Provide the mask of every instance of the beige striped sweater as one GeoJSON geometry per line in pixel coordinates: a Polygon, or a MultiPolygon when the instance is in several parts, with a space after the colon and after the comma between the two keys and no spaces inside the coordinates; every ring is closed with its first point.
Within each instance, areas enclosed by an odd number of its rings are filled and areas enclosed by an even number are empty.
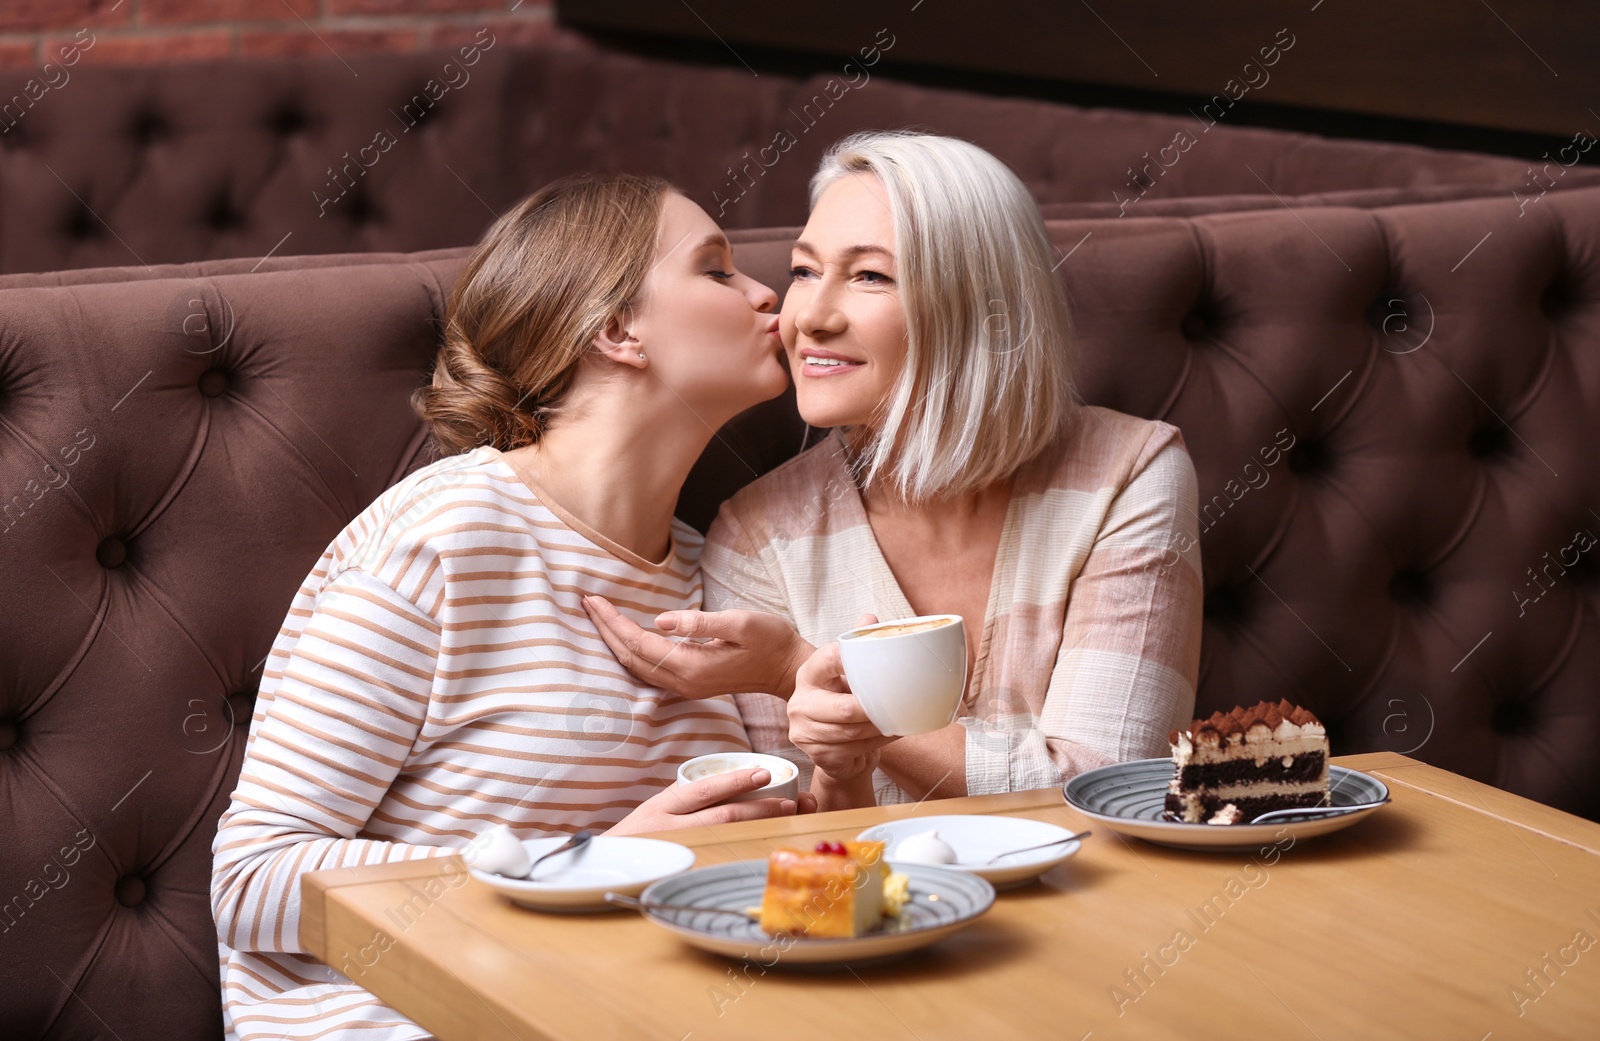
{"type": "Polygon", "coordinates": [[[667,560],[647,562],[569,516],[493,447],[481,447],[421,469],[383,493],[334,540],[303,584],[267,659],[238,784],[215,839],[211,898],[219,936],[225,1024],[229,1040],[400,1041],[429,1035],[361,988],[359,951],[329,967],[304,954],[299,942],[299,877],[311,870],[441,855],[497,822],[525,837],[610,826],[673,781],[677,765],[693,755],[750,747],[731,699],[686,700],[640,683],[618,664],[581,608],[580,595],[599,593],[646,627],[659,611],[700,606],[699,533],[675,520],[667,560]]]}
{"type": "MultiPolygon", "coordinates": [[[[969,795],[1054,786],[1085,769],[1120,760],[1169,755],[1168,731],[1191,720],[1199,668],[1202,596],[1195,471],[1178,427],[1088,406],[1072,435],[1017,476],[1002,532],[978,654],[960,718],[967,731],[965,762],[969,795]]],[[[821,443],[749,485],[724,504],[707,537],[702,558],[707,609],[762,609],[785,616],[814,645],[830,642],[868,611],[885,620],[914,614],[874,539],[858,489],[848,473],[842,435],[835,429],[821,443]]],[[[754,747],[794,759],[809,784],[811,762],[787,740],[786,704],[770,694],[735,694],[754,747]]],[[[908,799],[880,770],[874,779],[879,804],[908,799]]],[[[943,604],[918,604],[924,613],[945,613],[943,604]]]]}

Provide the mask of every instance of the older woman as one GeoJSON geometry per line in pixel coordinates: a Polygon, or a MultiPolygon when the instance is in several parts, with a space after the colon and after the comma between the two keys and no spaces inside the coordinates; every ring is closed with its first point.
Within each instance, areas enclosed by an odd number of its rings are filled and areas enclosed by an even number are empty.
{"type": "Polygon", "coordinates": [[[678,647],[591,602],[603,634],[625,664],[665,686],[687,691],[733,690],[755,747],[795,758],[825,808],[1052,786],[1094,765],[1166,753],[1166,733],[1192,714],[1198,669],[1202,597],[1194,470],[1177,427],[1077,403],[1070,376],[1071,325],[1043,222],[1025,186],[994,156],[962,140],[908,133],[866,133],[836,144],[813,179],[811,216],[792,252],[793,279],[781,313],[781,331],[804,420],[832,430],[822,442],[750,485],[722,506],[703,555],[709,613],[669,612],[656,620],[664,633],[714,639],[678,647]],[[877,733],[847,689],[832,640],[867,617],[891,617],[954,612],[966,618],[969,673],[960,718],[939,732],[890,740],[877,733]]]}

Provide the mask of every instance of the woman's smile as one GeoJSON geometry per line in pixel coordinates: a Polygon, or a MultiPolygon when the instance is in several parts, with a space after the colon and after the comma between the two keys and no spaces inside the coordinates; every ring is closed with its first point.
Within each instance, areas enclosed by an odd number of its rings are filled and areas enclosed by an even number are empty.
{"type": "Polygon", "coordinates": [[[807,347],[801,349],[798,353],[801,360],[800,370],[803,375],[810,378],[819,378],[840,375],[858,370],[864,367],[864,361],[821,348],[807,347]]]}

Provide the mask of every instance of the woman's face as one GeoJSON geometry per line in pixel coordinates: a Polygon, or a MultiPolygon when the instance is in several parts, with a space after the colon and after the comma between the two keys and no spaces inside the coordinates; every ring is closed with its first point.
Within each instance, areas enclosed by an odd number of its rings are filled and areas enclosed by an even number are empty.
{"type": "Polygon", "coordinates": [[[729,242],[715,222],[696,204],[674,191],[663,198],[660,236],[653,265],[640,294],[641,303],[628,326],[655,373],[676,398],[714,429],[752,405],[779,396],[787,385],[774,311],[778,299],[772,289],[734,270],[729,242]]]}
{"type": "Polygon", "coordinates": [[[876,174],[850,174],[835,181],[823,191],[790,255],[793,281],[784,302],[780,325],[783,344],[795,377],[799,413],[808,424],[821,427],[876,424],[907,355],[905,316],[896,283],[895,239],[887,197],[876,174]]]}

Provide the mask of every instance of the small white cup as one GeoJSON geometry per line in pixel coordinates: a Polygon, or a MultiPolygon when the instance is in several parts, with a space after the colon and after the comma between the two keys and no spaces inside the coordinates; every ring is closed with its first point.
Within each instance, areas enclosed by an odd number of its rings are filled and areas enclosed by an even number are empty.
{"type": "Polygon", "coordinates": [[[887,621],[850,630],[839,637],[841,659],[849,686],[871,722],[886,736],[906,736],[940,730],[955,719],[960,707],[966,679],[967,646],[962,615],[926,615],[887,621]],[[881,630],[938,622],[937,627],[886,635],[871,635],[881,630]]]}
{"type": "Polygon", "coordinates": [[[772,777],[769,783],[761,788],[732,797],[723,802],[740,802],[771,798],[797,800],[799,792],[799,775],[796,766],[788,760],[777,756],[751,752],[724,752],[704,755],[693,758],[680,765],[677,776],[679,783],[689,784],[715,774],[758,768],[767,769],[772,777]]]}

